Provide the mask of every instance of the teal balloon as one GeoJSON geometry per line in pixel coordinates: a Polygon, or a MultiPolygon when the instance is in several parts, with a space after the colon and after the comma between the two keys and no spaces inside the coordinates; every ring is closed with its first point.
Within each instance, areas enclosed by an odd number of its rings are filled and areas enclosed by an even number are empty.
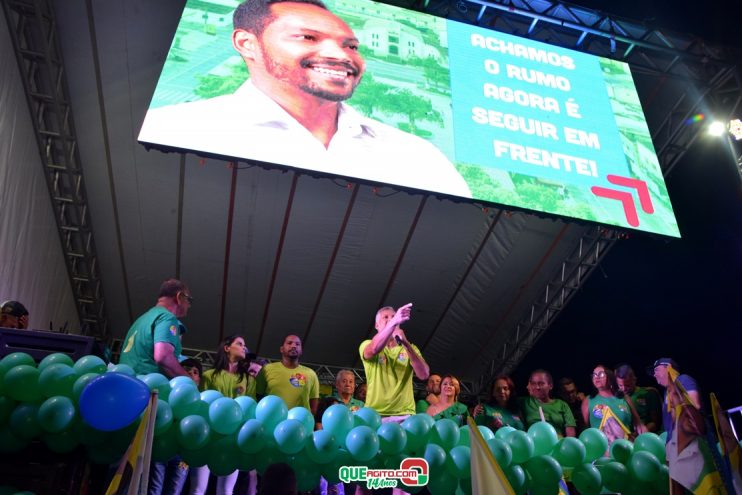
{"type": "Polygon", "coordinates": [[[407,433],[399,424],[390,422],[388,423],[383,423],[377,430],[377,434],[379,439],[381,452],[386,455],[395,455],[401,453],[405,448],[407,441],[407,433]]]}
{"type": "Polygon", "coordinates": [[[38,418],[39,405],[32,403],[20,403],[14,409],[10,416],[8,424],[10,430],[14,435],[23,440],[31,440],[41,435],[42,431],[38,418]]]}
{"type": "Polygon", "coordinates": [[[74,431],[71,429],[56,433],[45,433],[41,438],[49,450],[56,453],[68,453],[75,449],[80,443],[74,431]]]}
{"type": "Polygon", "coordinates": [[[663,443],[666,443],[667,441],[667,431],[663,431],[658,435],[660,439],[661,439],[663,443]]]}
{"type": "Polygon", "coordinates": [[[48,355],[41,360],[37,367],[41,372],[48,366],[52,364],[64,364],[71,367],[74,366],[74,362],[70,356],[66,354],[62,353],[54,353],[48,355]]]}
{"type": "Polygon", "coordinates": [[[441,446],[446,452],[457,445],[458,445],[460,437],[460,433],[458,425],[452,419],[441,419],[436,421],[431,429],[428,442],[441,446]]]}
{"type": "Polygon", "coordinates": [[[232,436],[226,436],[215,441],[209,444],[209,455],[207,464],[211,473],[216,476],[226,476],[234,472],[237,468],[237,464],[240,453],[236,445],[235,440],[232,436]]]}
{"type": "Polygon", "coordinates": [[[669,470],[667,465],[661,465],[659,473],[656,479],[652,484],[654,488],[656,494],[661,495],[669,495],[669,470]]]}
{"type": "Polygon", "coordinates": [[[581,495],[598,495],[601,493],[602,483],[602,478],[598,469],[591,464],[584,464],[576,466],[572,473],[571,480],[581,495]]]}
{"type": "Polygon", "coordinates": [[[509,445],[505,441],[495,438],[493,438],[487,441],[487,444],[494,457],[501,469],[505,470],[512,463],[512,451],[509,445]]]}
{"type": "Polygon", "coordinates": [[[501,427],[495,432],[495,436],[496,438],[501,440],[505,440],[507,436],[511,433],[515,431],[517,431],[514,427],[506,425],[501,427]]]}
{"type": "Polygon", "coordinates": [[[237,446],[243,453],[250,454],[255,454],[261,451],[265,447],[267,433],[261,421],[254,419],[249,419],[241,427],[237,434],[237,446]]]}
{"type": "Polygon", "coordinates": [[[567,437],[560,439],[552,451],[552,456],[564,467],[575,467],[583,464],[586,456],[586,449],[583,443],[576,438],[572,437],[567,437]]]}
{"type": "Polygon", "coordinates": [[[459,479],[459,486],[457,491],[457,495],[461,494],[462,495],[472,495],[472,482],[471,477],[467,479],[459,479]]]}
{"type": "Polygon", "coordinates": [[[208,423],[203,417],[196,415],[189,415],[180,420],[177,426],[176,431],[178,442],[182,447],[193,450],[204,447],[209,441],[211,434],[211,430],[208,423]]]}
{"type": "Polygon", "coordinates": [[[178,376],[171,379],[169,383],[171,390],[179,386],[184,385],[192,387],[197,389],[198,387],[197,385],[190,376],[178,376]]]}
{"type": "Polygon", "coordinates": [[[262,398],[257,404],[255,412],[255,418],[261,421],[267,433],[272,433],[278,423],[286,419],[287,419],[288,409],[285,403],[280,397],[273,395],[269,395],[262,398]]]}
{"type": "Polygon", "coordinates": [[[200,395],[200,399],[208,404],[210,404],[216,400],[225,396],[217,390],[209,389],[201,392],[200,395]]]}
{"type": "Polygon", "coordinates": [[[527,481],[526,474],[524,470],[521,466],[517,465],[512,465],[504,472],[513,490],[517,495],[521,495],[525,494],[527,487],[527,481]]]}
{"type": "Polygon", "coordinates": [[[523,431],[517,430],[512,432],[506,437],[505,441],[511,449],[512,453],[512,463],[517,464],[521,464],[529,460],[534,454],[534,447],[532,439],[523,431]]]}
{"type": "Polygon", "coordinates": [[[224,397],[220,397],[212,402],[209,406],[208,411],[208,419],[212,430],[223,435],[230,435],[236,432],[243,423],[243,415],[242,410],[237,402],[230,398],[224,397]]]}
{"type": "Polygon", "coordinates": [[[29,440],[18,436],[12,429],[12,426],[8,425],[4,426],[0,426],[0,453],[14,453],[22,450],[29,444],[29,440]]]}
{"type": "Polygon", "coordinates": [[[469,432],[470,428],[467,424],[459,428],[460,433],[458,445],[469,446],[471,441],[469,432]]]}
{"type": "Polygon", "coordinates": [[[194,415],[198,412],[199,408],[200,395],[196,387],[185,384],[181,384],[173,388],[170,393],[168,401],[172,409],[175,419],[181,419],[190,415],[194,415]]]}
{"type": "Polygon", "coordinates": [[[323,430],[313,431],[312,437],[308,438],[305,447],[305,452],[311,460],[318,464],[326,464],[334,461],[338,454],[338,447],[334,437],[329,431],[323,430]]]}
{"type": "Polygon", "coordinates": [[[660,463],[664,464],[666,460],[665,442],[657,435],[650,432],[649,432],[638,435],[633,443],[634,447],[633,448],[634,452],[641,451],[645,451],[650,453],[655,456],[660,463]]]}
{"type": "Polygon", "coordinates": [[[60,363],[47,365],[40,373],[39,378],[39,387],[42,394],[47,398],[57,396],[73,397],[73,388],[74,384],[79,377],[72,367],[66,364],[60,363]]]}
{"type": "Polygon", "coordinates": [[[330,483],[336,483],[340,481],[339,476],[339,469],[343,466],[351,466],[354,462],[349,452],[344,449],[339,449],[335,459],[328,463],[320,465],[320,474],[330,483]]]}
{"type": "Polygon", "coordinates": [[[309,410],[301,406],[297,406],[289,410],[287,415],[287,419],[293,419],[301,422],[304,427],[305,432],[307,437],[311,435],[314,430],[315,426],[315,421],[314,417],[309,410]]]}
{"type": "Polygon", "coordinates": [[[78,415],[71,428],[71,429],[79,440],[81,444],[88,446],[98,446],[108,441],[110,433],[97,430],[84,421],[84,419],[78,415]]]}
{"type": "Polygon", "coordinates": [[[345,439],[347,435],[353,427],[353,417],[351,412],[345,405],[339,404],[335,404],[326,409],[322,417],[321,421],[323,429],[331,432],[340,446],[345,446],[345,439]]]}
{"type": "Polygon", "coordinates": [[[446,468],[448,469],[449,473],[459,479],[471,478],[471,471],[470,467],[471,459],[471,452],[468,446],[459,445],[451,449],[446,460],[446,468]]]}
{"type": "Polygon", "coordinates": [[[150,391],[158,390],[158,400],[168,401],[169,395],[171,388],[169,381],[165,376],[159,373],[149,373],[142,377],[141,379],[148,387],[150,391]]]}
{"type": "Polygon", "coordinates": [[[185,451],[178,443],[176,428],[170,428],[168,431],[160,435],[155,436],[153,440],[152,455],[152,459],[158,462],[165,462],[172,458],[179,453],[185,451]]]}
{"type": "Polygon", "coordinates": [[[22,352],[16,352],[7,355],[0,360],[0,381],[8,371],[16,366],[25,365],[36,367],[35,360],[29,354],[22,352]]]}
{"type": "Polygon", "coordinates": [[[6,424],[9,419],[12,412],[16,406],[16,401],[15,401],[9,397],[0,394],[0,426],[6,424]]]}
{"type": "MultiPolygon", "coordinates": [[[[440,445],[429,443],[426,448],[423,456],[428,463],[429,467],[429,472],[436,472],[436,471],[444,468],[446,463],[447,455],[444,449],[440,445]]],[[[399,464],[394,468],[398,468],[399,464]]]]}
{"type": "Polygon", "coordinates": [[[545,455],[539,455],[533,457],[524,464],[524,468],[527,473],[530,480],[532,488],[540,487],[546,490],[550,490],[552,486],[556,487],[561,479],[563,474],[563,470],[557,461],[553,457],[545,455]]]}
{"type": "Polygon", "coordinates": [[[271,448],[265,448],[260,456],[256,456],[256,464],[255,468],[261,476],[270,465],[283,462],[285,464],[288,460],[286,455],[275,449],[271,448]]]}
{"type": "Polygon", "coordinates": [[[481,425],[477,425],[479,426],[477,427],[485,442],[491,439],[495,439],[495,435],[489,427],[481,425]]]}
{"type": "Polygon", "coordinates": [[[368,461],[375,457],[380,448],[379,439],[375,431],[367,426],[357,426],[350,431],[346,437],[346,447],[352,456],[356,461],[363,462],[368,461]]]}
{"type": "Polygon", "coordinates": [[[38,369],[34,366],[26,364],[20,364],[8,370],[3,378],[3,386],[5,395],[19,402],[35,402],[40,401],[43,397],[38,384],[39,373],[38,369]]]}
{"type": "Polygon", "coordinates": [[[655,456],[649,452],[645,451],[637,451],[635,449],[629,460],[627,465],[630,475],[642,482],[651,482],[656,480],[660,473],[661,464],[655,456]]]}
{"type": "Polygon", "coordinates": [[[405,450],[418,456],[422,454],[428,441],[428,439],[431,429],[429,422],[419,415],[413,415],[404,420],[401,424],[407,435],[407,442],[405,448],[405,450]]]}
{"type": "Polygon", "coordinates": [[[156,414],[154,433],[155,436],[161,435],[168,431],[172,427],[174,420],[172,409],[166,401],[158,399],[157,404],[158,402],[156,414]]]}
{"type": "Polygon", "coordinates": [[[257,403],[252,397],[248,396],[240,396],[234,399],[240,407],[242,411],[243,415],[243,421],[246,421],[250,419],[255,419],[255,411],[257,403]]]}
{"type": "MultiPolygon", "coordinates": [[[[450,495],[454,494],[458,486],[458,478],[452,474],[446,469],[431,473],[428,488],[432,495],[450,495]]],[[[459,448],[458,446],[454,448],[459,448]]],[[[467,448],[465,447],[461,446],[463,448],[467,448]]]]}
{"type": "Polygon", "coordinates": [[[289,464],[293,467],[297,481],[297,492],[302,493],[311,491],[319,485],[321,476],[319,468],[312,463],[304,463],[293,460],[289,464]]]}
{"type": "Polygon", "coordinates": [[[81,394],[87,385],[93,380],[99,376],[98,374],[94,373],[85,373],[77,378],[73,384],[72,391],[72,397],[76,404],[79,404],[81,394]]]}
{"type": "Polygon", "coordinates": [[[591,462],[603,456],[608,451],[608,441],[604,434],[599,430],[595,428],[588,428],[580,434],[579,439],[585,446],[586,449],[585,462],[591,462]]]}
{"type": "Polygon", "coordinates": [[[295,454],[303,449],[306,439],[306,433],[303,425],[300,421],[293,419],[286,419],[278,424],[275,428],[273,434],[279,451],[285,454],[295,454]]]}
{"type": "Polygon", "coordinates": [[[610,493],[624,493],[629,477],[628,470],[624,464],[615,461],[611,461],[605,464],[596,466],[601,474],[603,485],[610,493]]]}
{"type": "Polygon", "coordinates": [[[364,407],[354,412],[354,420],[362,422],[359,424],[364,425],[369,427],[375,431],[381,426],[381,418],[379,414],[372,408],[364,407]]]}
{"type": "Polygon", "coordinates": [[[48,399],[40,405],[38,412],[38,421],[44,431],[51,433],[59,433],[69,429],[72,425],[76,416],[76,409],[74,404],[70,398],[62,396],[56,396],[48,399]]]}
{"type": "Polygon", "coordinates": [[[546,455],[551,453],[559,440],[558,434],[553,426],[547,422],[543,421],[539,421],[530,426],[527,433],[533,441],[534,445],[534,455],[546,455]]]}
{"type": "Polygon", "coordinates": [[[101,375],[107,371],[107,365],[100,357],[91,355],[86,355],[77,360],[74,365],[73,368],[79,376],[88,373],[94,373],[101,375]]]}
{"type": "Polygon", "coordinates": [[[209,457],[211,453],[211,446],[209,445],[200,449],[193,450],[185,449],[180,449],[179,453],[184,462],[190,467],[199,467],[206,466],[209,461],[209,457]]]}
{"type": "Polygon", "coordinates": [[[427,424],[429,428],[432,428],[436,421],[437,420],[434,420],[432,416],[431,416],[426,413],[418,413],[413,416],[416,416],[420,418],[420,420],[427,424]]]}
{"type": "Polygon", "coordinates": [[[136,373],[132,367],[128,365],[124,364],[117,364],[112,366],[106,371],[113,373],[121,373],[133,377],[137,377],[136,373]]]}
{"type": "Polygon", "coordinates": [[[613,442],[610,448],[610,456],[615,460],[623,464],[627,464],[633,452],[633,444],[629,441],[625,439],[618,439],[613,442]]]}

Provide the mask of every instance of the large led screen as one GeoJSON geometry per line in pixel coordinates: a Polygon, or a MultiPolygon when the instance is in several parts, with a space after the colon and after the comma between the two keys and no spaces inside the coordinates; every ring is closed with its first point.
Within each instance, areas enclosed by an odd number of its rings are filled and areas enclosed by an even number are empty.
{"type": "Polygon", "coordinates": [[[202,155],[258,161],[489,202],[672,236],[680,235],[628,64],[365,0],[331,0],[326,2],[329,12],[315,13],[316,7],[286,3],[258,35],[235,34],[232,15],[239,2],[235,0],[188,0],[138,139],[148,147],[193,151],[202,155]],[[305,103],[321,101],[323,110],[306,111],[305,103]]]}

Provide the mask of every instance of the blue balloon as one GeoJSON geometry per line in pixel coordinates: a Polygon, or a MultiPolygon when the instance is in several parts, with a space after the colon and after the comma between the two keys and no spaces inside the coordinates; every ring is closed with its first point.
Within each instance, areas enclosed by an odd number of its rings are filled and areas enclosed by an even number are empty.
{"type": "Polygon", "coordinates": [[[149,388],[142,381],[122,373],[106,373],[93,380],[86,386],[81,395],[79,405],[81,415],[88,424],[101,431],[114,431],[126,427],[138,418],[147,405],[150,395],[149,388]]]}

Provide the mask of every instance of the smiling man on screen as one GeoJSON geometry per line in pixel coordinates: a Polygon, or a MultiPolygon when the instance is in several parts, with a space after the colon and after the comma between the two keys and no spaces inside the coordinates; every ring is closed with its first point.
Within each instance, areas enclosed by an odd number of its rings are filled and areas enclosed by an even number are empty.
{"type": "Polygon", "coordinates": [[[195,102],[163,107],[148,111],[139,138],[142,142],[306,168],[328,173],[400,185],[470,198],[469,187],[449,159],[428,141],[363,116],[344,102],[352,96],[365,71],[365,62],[358,50],[359,42],[351,28],[317,0],[247,0],[235,9],[232,43],[248,68],[251,78],[232,94],[195,102]]]}

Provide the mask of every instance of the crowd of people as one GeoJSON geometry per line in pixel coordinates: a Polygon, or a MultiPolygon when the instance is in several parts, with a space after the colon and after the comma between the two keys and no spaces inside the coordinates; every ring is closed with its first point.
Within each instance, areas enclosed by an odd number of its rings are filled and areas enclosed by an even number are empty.
{"type": "MultiPolygon", "coordinates": [[[[156,305],[134,322],[124,341],[120,362],[130,365],[138,374],[158,371],[168,377],[191,376],[202,390],[215,389],[226,397],[250,396],[257,400],[267,395],[281,396],[289,409],[300,405],[314,414],[316,427],[321,428],[322,413],[333,404],[344,404],[353,412],[365,406],[377,410],[383,422],[402,422],[413,414],[425,413],[437,420],[446,418],[464,426],[467,416],[494,431],[504,427],[523,430],[540,421],[549,422],[561,437],[576,436],[585,428],[599,428],[611,442],[620,439],[631,439],[645,432],[668,432],[668,442],[678,441],[672,434],[673,418],[656,388],[637,386],[637,376],[631,366],[624,364],[613,369],[601,364],[594,366],[592,373],[593,393],[581,394],[571,378],[560,378],[555,391],[552,375],[547,370],[537,369],[532,372],[526,385],[527,395],[519,397],[513,378],[500,375],[493,380],[487,397],[462,399],[459,378],[450,374],[432,374],[418,347],[409,341],[401,326],[411,318],[412,304],[380,308],[375,317],[376,334],[358,346],[365,373],[343,370],[336,373],[335,394],[321,398],[318,377],[312,369],[299,363],[303,350],[301,338],[287,334],[279,348],[280,360],[268,364],[249,351],[241,335],[230,335],[219,344],[213,369],[203,371],[199,362],[193,359],[180,360],[182,335],[186,330],[180,319],[186,316],[193,299],[185,283],[172,279],[162,283],[156,305]],[[415,401],[413,379],[426,381],[425,393],[415,401]]],[[[187,466],[176,457],[167,463],[157,463],[152,467],[151,494],[180,493],[185,483],[187,466]]],[[[259,493],[257,474],[236,472],[215,479],[218,494],[259,493]]],[[[678,364],[668,358],[661,358],[649,370],[661,387],[668,387],[668,367],[678,370],[678,364]]],[[[190,494],[204,493],[209,482],[208,467],[190,469],[190,494]]],[[[363,487],[323,483],[316,493],[365,493],[363,487]]],[[[686,393],[698,399],[698,387],[690,377],[681,374],[686,393]]]]}

